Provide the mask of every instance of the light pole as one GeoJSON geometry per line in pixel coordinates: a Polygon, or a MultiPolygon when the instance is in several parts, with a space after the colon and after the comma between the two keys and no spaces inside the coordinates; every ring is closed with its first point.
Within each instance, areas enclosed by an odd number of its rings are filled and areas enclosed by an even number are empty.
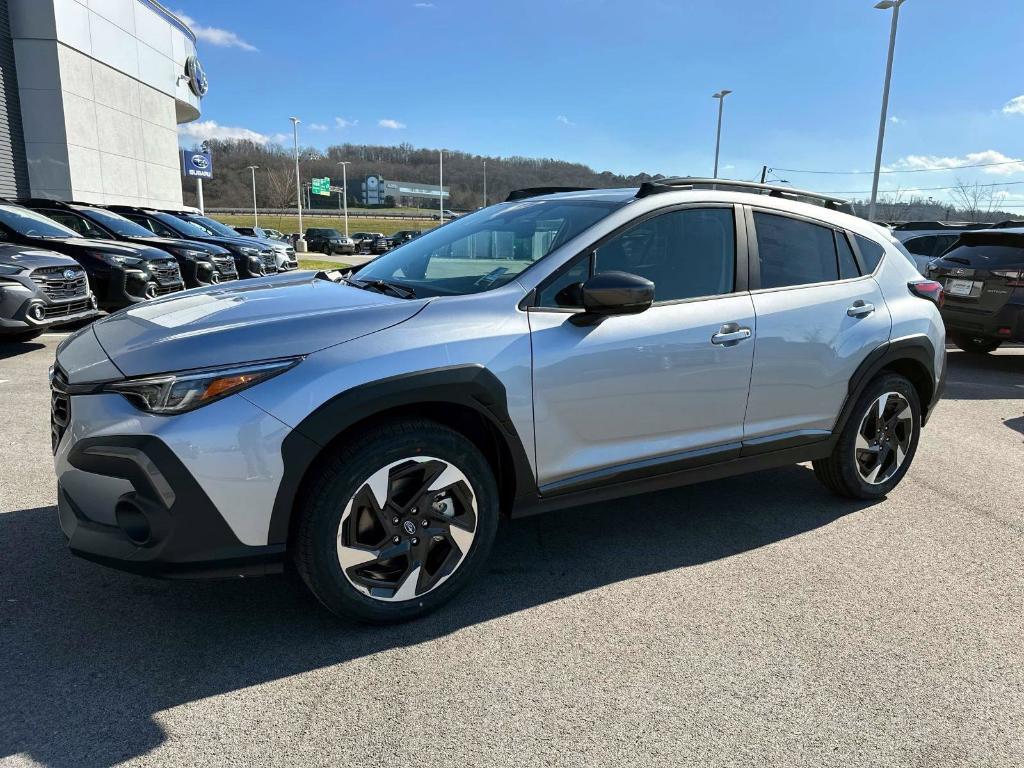
{"type": "Polygon", "coordinates": [[[254,227],[258,227],[258,216],[256,190],[255,175],[255,170],[259,169],[259,165],[251,165],[246,168],[251,171],[252,177],[253,206],[254,216],[254,227]]]}
{"type": "Polygon", "coordinates": [[[483,162],[483,207],[487,207],[487,163],[485,159],[483,162]]]}
{"type": "Polygon", "coordinates": [[[444,204],[443,181],[443,149],[439,151],[439,197],[440,201],[439,216],[439,221],[443,226],[444,220],[444,204]]]}
{"type": "Polygon", "coordinates": [[[905,0],[881,0],[875,4],[874,8],[882,10],[892,9],[889,44],[878,134],[871,196],[870,200],[868,218],[873,221],[875,217],[878,186],[886,120],[892,70],[899,12],[901,6],[905,0]]]}
{"type": "Polygon", "coordinates": [[[294,153],[296,182],[298,219],[299,240],[303,239],[302,214],[302,195],[299,166],[299,157],[297,133],[297,125],[301,122],[299,118],[295,117],[289,117],[293,124],[294,153]]]}
{"type": "Polygon", "coordinates": [[[714,166],[713,178],[718,178],[719,152],[723,112],[724,98],[733,91],[727,89],[723,89],[713,95],[714,98],[719,100],[718,113],[714,166]]]}
{"type": "Polygon", "coordinates": [[[342,166],[343,180],[343,185],[344,215],[345,236],[349,237],[349,225],[347,207],[347,171],[346,166],[352,161],[340,161],[335,164],[342,166]]]}

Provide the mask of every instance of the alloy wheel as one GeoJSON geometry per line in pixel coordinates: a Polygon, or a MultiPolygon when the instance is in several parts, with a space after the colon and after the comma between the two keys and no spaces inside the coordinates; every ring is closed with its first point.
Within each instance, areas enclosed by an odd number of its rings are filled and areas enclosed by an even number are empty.
{"type": "Polygon", "coordinates": [[[337,557],[345,577],[356,590],[372,599],[391,602],[419,598],[438,587],[455,573],[470,550],[477,529],[477,504],[472,486],[465,474],[450,462],[438,458],[417,456],[394,462],[378,470],[363,482],[347,503],[340,520],[337,536],[337,557]]]}
{"type": "Polygon", "coordinates": [[[894,391],[884,393],[872,403],[862,420],[856,436],[855,457],[858,472],[864,481],[873,485],[879,485],[891,479],[904,463],[910,450],[914,430],[913,413],[910,403],[904,395],[894,391]]]}

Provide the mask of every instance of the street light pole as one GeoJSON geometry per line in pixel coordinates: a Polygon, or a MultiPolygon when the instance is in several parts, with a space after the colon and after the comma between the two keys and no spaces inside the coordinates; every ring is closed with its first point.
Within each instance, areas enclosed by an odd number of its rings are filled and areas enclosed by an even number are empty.
{"type": "Polygon", "coordinates": [[[718,171],[721,131],[723,114],[724,98],[733,91],[727,89],[723,89],[713,95],[714,98],[719,100],[715,152],[713,178],[718,178],[718,171]]]}
{"type": "Polygon", "coordinates": [[[295,117],[289,117],[293,124],[294,154],[296,181],[298,220],[299,239],[303,238],[302,215],[302,193],[299,166],[299,157],[297,133],[297,125],[301,122],[299,118],[295,117]]]}
{"type": "Polygon", "coordinates": [[[872,222],[875,217],[877,197],[885,128],[896,37],[900,7],[905,0],[881,0],[875,4],[874,8],[882,10],[892,9],[889,44],[878,133],[871,196],[870,200],[868,217],[872,222]]]}
{"type": "Polygon", "coordinates": [[[439,218],[440,224],[444,224],[444,204],[443,181],[443,149],[439,151],[439,197],[440,201],[439,218]]]}
{"type": "Polygon", "coordinates": [[[485,159],[483,162],[483,207],[487,207],[487,163],[485,159]]]}
{"type": "Polygon", "coordinates": [[[257,198],[256,194],[255,171],[260,167],[256,165],[251,165],[246,168],[251,171],[252,177],[253,208],[254,214],[254,227],[258,227],[258,219],[257,198]]]}
{"type": "Polygon", "coordinates": [[[335,164],[342,166],[343,178],[343,188],[344,212],[345,237],[349,237],[349,224],[347,206],[347,170],[346,166],[352,161],[340,161],[335,164]]]}

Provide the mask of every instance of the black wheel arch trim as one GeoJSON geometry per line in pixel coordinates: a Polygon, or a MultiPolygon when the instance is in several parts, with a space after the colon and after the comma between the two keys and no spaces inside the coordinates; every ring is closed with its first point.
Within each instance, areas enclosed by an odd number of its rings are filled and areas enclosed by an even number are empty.
{"type": "Polygon", "coordinates": [[[285,543],[288,538],[293,507],[306,474],[317,458],[339,435],[360,423],[398,408],[421,405],[453,405],[470,409],[483,418],[504,443],[503,447],[512,460],[511,468],[495,467],[496,474],[510,470],[515,490],[514,506],[535,501],[537,497],[536,478],[521,439],[508,413],[506,388],[493,373],[478,363],[443,367],[394,376],[365,383],[336,395],[306,416],[285,439],[282,446],[284,472],[274,503],[269,530],[268,544],[285,543]]]}

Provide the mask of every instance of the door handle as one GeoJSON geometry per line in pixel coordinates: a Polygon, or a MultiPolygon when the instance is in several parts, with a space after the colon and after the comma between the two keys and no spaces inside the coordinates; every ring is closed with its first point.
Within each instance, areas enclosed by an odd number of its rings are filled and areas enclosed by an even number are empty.
{"type": "Polygon", "coordinates": [[[711,338],[711,343],[717,345],[732,346],[750,337],[752,333],[750,328],[740,327],[735,323],[729,323],[722,326],[719,332],[714,334],[711,338]]]}
{"type": "Polygon", "coordinates": [[[858,300],[846,310],[849,317],[865,317],[874,312],[875,308],[873,304],[866,303],[862,300],[858,300]]]}

